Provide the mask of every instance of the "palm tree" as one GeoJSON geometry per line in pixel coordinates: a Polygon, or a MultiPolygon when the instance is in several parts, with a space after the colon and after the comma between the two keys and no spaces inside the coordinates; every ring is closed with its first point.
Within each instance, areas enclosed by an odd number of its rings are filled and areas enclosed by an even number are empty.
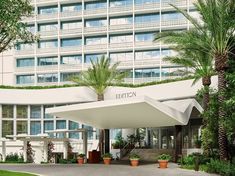
{"type": "Polygon", "coordinates": [[[191,42],[195,44],[192,49],[198,50],[203,48],[203,52],[204,51],[211,54],[215,61],[215,69],[218,75],[218,88],[219,94],[218,98],[219,106],[219,118],[218,137],[220,160],[228,160],[228,150],[226,132],[223,121],[226,117],[226,112],[223,107],[225,100],[224,93],[226,89],[225,72],[228,67],[228,56],[235,44],[232,39],[235,33],[235,0],[198,0],[198,2],[194,4],[196,8],[201,17],[202,23],[198,21],[185,11],[180,9],[173,5],[172,5],[176,10],[182,14],[191,22],[193,26],[199,33],[203,34],[202,43],[194,42],[199,40],[197,38],[191,42]]]}
{"type": "MultiPolygon", "coordinates": [[[[117,68],[120,63],[118,62],[115,63],[111,65],[111,62],[109,58],[105,58],[105,56],[103,56],[95,62],[91,60],[91,67],[87,69],[89,70],[83,72],[78,76],[72,77],[71,80],[76,83],[83,86],[86,86],[93,90],[97,95],[97,101],[103,101],[104,99],[104,94],[108,86],[112,85],[113,84],[117,84],[122,82],[125,76],[125,73],[118,71],[117,68]]],[[[104,130],[100,130],[100,136],[99,147],[102,154],[105,153],[103,152],[108,153],[109,151],[109,131],[110,130],[106,129],[104,130]],[[105,151],[104,148],[104,134],[105,136],[105,151]]]]}

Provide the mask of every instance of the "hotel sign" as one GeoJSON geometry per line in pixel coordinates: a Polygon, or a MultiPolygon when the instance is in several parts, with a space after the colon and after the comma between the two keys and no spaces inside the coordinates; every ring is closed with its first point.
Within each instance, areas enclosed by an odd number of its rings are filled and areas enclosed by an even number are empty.
{"type": "Polygon", "coordinates": [[[136,97],[136,92],[128,92],[124,93],[116,94],[116,99],[120,99],[127,98],[136,97]]]}

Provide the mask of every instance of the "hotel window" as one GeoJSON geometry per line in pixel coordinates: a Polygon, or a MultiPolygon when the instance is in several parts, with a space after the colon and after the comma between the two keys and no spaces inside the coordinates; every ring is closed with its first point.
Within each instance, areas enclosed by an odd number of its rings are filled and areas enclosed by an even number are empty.
{"type": "Polygon", "coordinates": [[[127,16],[129,17],[124,17],[114,18],[110,18],[110,25],[119,25],[132,24],[133,23],[132,16],[127,16]]]}
{"type": "Polygon", "coordinates": [[[153,69],[149,68],[151,69],[136,69],[135,72],[135,78],[144,78],[155,77],[159,77],[160,75],[160,69],[158,68],[151,68],[153,69]]]}
{"type": "Polygon", "coordinates": [[[87,54],[89,55],[85,55],[85,61],[83,62],[88,63],[90,63],[92,59],[93,62],[95,62],[100,58],[101,58],[103,54],[87,54]]]}
{"type": "Polygon", "coordinates": [[[75,29],[82,28],[82,22],[80,21],[67,21],[69,22],[65,21],[67,22],[61,22],[61,29],[75,29]]]}
{"type": "Polygon", "coordinates": [[[57,48],[58,44],[58,41],[56,40],[50,40],[46,41],[40,41],[38,47],[41,48],[57,48]]]}
{"type": "Polygon", "coordinates": [[[61,47],[68,47],[77,46],[81,46],[81,44],[82,40],[79,38],[70,38],[68,39],[61,39],[61,47]]]}
{"type": "Polygon", "coordinates": [[[38,66],[42,66],[53,65],[57,65],[58,63],[58,58],[56,57],[40,57],[42,58],[38,58],[38,66]]]}
{"type": "Polygon", "coordinates": [[[133,41],[133,35],[129,34],[130,35],[124,35],[110,36],[110,43],[132,43],[133,41]]]}
{"type": "Polygon", "coordinates": [[[148,14],[144,15],[137,15],[135,18],[135,23],[151,23],[160,22],[160,18],[159,14],[148,14]]]}
{"type": "MultiPolygon", "coordinates": [[[[56,123],[56,129],[66,129],[66,120],[57,120],[56,123]]],[[[59,138],[64,138],[65,137],[64,133],[58,133],[55,135],[59,138]]]]}
{"type": "Polygon", "coordinates": [[[71,78],[75,76],[78,76],[80,74],[77,72],[69,72],[67,73],[61,73],[61,78],[60,76],[61,81],[60,79],[61,82],[71,81],[71,78]]]}
{"type": "Polygon", "coordinates": [[[2,123],[2,137],[6,137],[6,135],[13,135],[13,120],[3,120],[2,123]]]}
{"type": "Polygon", "coordinates": [[[82,125],[82,129],[83,128],[87,129],[88,133],[87,132],[88,138],[88,140],[92,140],[93,138],[93,127],[85,125],[82,125]]]}
{"type": "Polygon", "coordinates": [[[160,3],[160,0],[135,0],[135,4],[138,5],[148,4],[155,3],[160,3]]]}
{"type": "Polygon", "coordinates": [[[183,76],[183,74],[182,70],[186,68],[178,67],[164,67],[160,70],[162,70],[161,76],[164,77],[179,76],[183,76]]]}
{"type": "Polygon", "coordinates": [[[74,4],[69,4],[61,5],[61,12],[78,12],[82,10],[82,4],[78,3],[74,4]]]}
{"type": "Polygon", "coordinates": [[[110,4],[109,2],[110,7],[123,7],[132,5],[132,0],[110,0],[110,4]]]}
{"type": "Polygon", "coordinates": [[[14,106],[12,105],[2,105],[2,118],[13,118],[13,113],[14,111],[13,110],[14,106]]]}
{"type": "Polygon", "coordinates": [[[34,58],[24,58],[20,59],[17,59],[16,62],[16,66],[19,67],[27,67],[34,66],[34,58]]]}
{"type": "Polygon", "coordinates": [[[16,114],[16,118],[27,118],[28,116],[28,106],[26,105],[17,105],[16,108],[16,112],[17,110],[16,114]]]}
{"type": "Polygon", "coordinates": [[[121,73],[125,73],[125,78],[133,78],[133,70],[131,69],[127,69],[123,70],[120,70],[121,73]]]}
{"type": "Polygon", "coordinates": [[[169,49],[163,49],[161,52],[162,57],[171,56],[173,55],[173,51],[169,49]]]}
{"type": "Polygon", "coordinates": [[[38,74],[37,78],[38,82],[38,83],[53,82],[58,82],[58,74],[56,73],[49,73],[47,74],[38,74]]]}
{"type": "Polygon", "coordinates": [[[51,23],[49,24],[39,24],[38,27],[38,31],[42,32],[49,31],[57,31],[58,25],[57,23],[51,23]]]}
{"type": "Polygon", "coordinates": [[[57,6],[48,6],[46,7],[38,7],[38,14],[54,14],[58,12],[58,10],[57,6]]]}
{"type": "Polygon", "coordinates": [[[46,108],[51,108],[55,106],[53,105],[44,105],[43,109],[44,111],[44,119],[50,119],[54,118],[54,116],[50,114],[46,114],[46,108]]]}
{"type": "Polygon", "coordinates": [[[38,119],[41,118],[41,106],[40,105],[38,106],[34,105],[36,106],[30,106],[30,118],[34,119],[38,119]]]}
{"type": "Polygon", "coordinates": [[[30,84],[34,83],[34,75],[17,75],[16,78],[16,84],[30,84]]]}
{"type": "MultiPolygon", "coordinates": [[[[54,122],[52,121],[44,121],[44,132],[45,134],[47,130],[48,131],[54,130],[54,122]]],[[[49,133],[49,136],[52,137],[53,137],[53,133],[49,133]]]]}
{"type": "Polygon", "coordinates": [[[117,137],[122,135],[122,130],[120,129],[110,129],[110,139],[115,140],[117,139],[117,137]]]}
{"type": "Polygon", "coordinates": [[[135,41],[138,42],[147,42],[145,41],[153,42],[155,33],[138,33],[140,34],[135,34],[135,41]]]}
{"type": "Polygon", "coordinates": [[[36,32],[35,31],[35,26],[33,25],[29,25],[27,26],[26,27],[27,31],[31,32],[32,33],[36,32]]]}
{"type": "Polygon", "coordinates": [[[85,40],[86,45],[96,45],[103,44],[107,44],[107,37],[87,37],[85,40]]]}
{"type": "Polygon", "coordinates": [[[30,134],[32,135],[36,135],[41,133],[41,122],[39,121],[31,121],[30,124],[30,134]]]}
{"type": "Polygon", "coordinates": [[[185,18],[184,17],[181,13],[171,12],[173,13],[162,13],[162,16],[161,14],[162,21],[176,20],[180,20],[185,18]]]}
{"type": "Polygon", "coordinates": [[[110,53],[110,58],[112,62],[125,61],[129,61],[133,60],[133,53],[131,52],[126,52],[124,53],[110,53]]]}
{"type": "Polygon", "coordinates": [[[85,23],[85,27],[102,27],[107,26],[107,20],[105,19],[95,19],[91,20],[86,20],[85,23]]]}
{"type": "Polygon", "coordinates": [[[135,53],[135,60],[149,60],[147,59],[156,60],[160,60],[160,50],[152,50],[150,51],[139,51],[135,53]]]}
{"type": "Polygon", "coordinates": [[[82,56],[80,55],[73,55],[69,56],[62,56],[60,62],[62,64],[66,64],[70,65],[81,64],[82,62],[82,56]]]}
{"type": "Polygon", "coordinates": [[[17,134],[27,134],[27,130],[28,132],[27,128],[28,124],[27,126],[27,121],[17,121],[17,134]]]}
{"type": "MultiPolygon", "coordinates": [[[[79,124],[75,122],[71,121],[69,121],[69,130],[74,130],[79,129],[79,124]]],[[[79,139],[79,133],[77,132],[70,132],[69,134],[69,138],[72,138],[79,139]]]]}
{"type": "Polygon", "coordinates": [[[89,2],[85,3],[85,9],[88,10],[102,9],[106,8],[106,1],[99,1],[101,2],[95,1],[97,2],[89,2]]]}
{"type": "Polygon", "coordinates": [[[16,50],[34,50],[34,44],[30,43],[20,43],[16,44],[16,50]]]}

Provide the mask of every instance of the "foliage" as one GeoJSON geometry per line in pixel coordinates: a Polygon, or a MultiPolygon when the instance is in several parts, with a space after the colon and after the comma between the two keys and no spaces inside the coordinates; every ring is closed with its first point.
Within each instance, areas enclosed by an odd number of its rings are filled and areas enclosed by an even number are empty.
{"type": "Polygon", "coordinates": [[[0,176],[35,176],[37,175],[31,174],[20,172],[16,172],[10,171],[0,170],[0,176]]]}
{"type": "Polygon", "coordinates": [[[113,148],[115,149],[119,149],[124,147],[127,143],[127,141],[125,141],[121,134],[119,134],[115,137],[115,141],[116,142],[112,143],[113,148]]]}
{"type": "Polygon", "coordinates": [[[27,162],[29,163],[33,163],[34,162],[34,158],[35,152],[32,148],[32,146],[28,140],[27,142],[27,162]]]}
{"type": "Polygon", "coordinates": [[[67,145],[68,145],[67,155],[68,153],[68,159],[72,159],[73,157],[73,147],[72,147],[70,142],[69,141],[67,145]]]}
{"type": "Polygon", "coordinates": [[[55,147],[53,142],[51,140],[48,144],[48,161],[49,163],[53,163],[54,153],[53,155],[53,150],[55,150],[55,147]]]}
{"type": "Polygon", "coordinates": [[[135,153],[131,153],[129,156],[129,159],[132,160],[139,160],[140,158],[140,156],[139,155],[135,153]]]}
{"type": "Polygon", "coordinates": [[[201,148],[201,146],[202,142],[201,137],[200,137],[197,135],[195,135],[194,138],[194,143],[197,148],[201,148]]]}
{"type": "Polygon", "coordinates": [[[158,160],[169,160],[167,161],[171,160],[172,157],[168,154],[162,154],[158,156],[157,159],[158,160]]]}
{"type": "Polygon", "coordinates": [[[143,134],[139,133],[135,134],[137,135],[133,134],[127,136],[127,142],[132,146],[133,146],[138,142],[140,145],[141,141],[143,141],[145,136],[143,134]]]}
{"type": "Polygon", "coordinates": [[[59,159],[59,163],[62,164],[67,164],[76,163],[78,161],[75,159],[59,159]]]}
{"type": "Polygon", "coordinates": [[[24,161],[23,155],[21,154],[15,153],[11,153],[6,156],[6,160],[4,160],[8,163],[23,163],[24,161]]]}
{"type": "Polygon", "coordinates": [[[208,164],[207,163],[208,169],[207,171],[211,173],[215,173],[219,174],[223,176],[235,176],[235,165],[231,164],[230,163],[218,160],[214,160],[212,158],[208,164]]]}
{"type": "Polygon", "coordinates": [[[113,155],[110,153],[107,153],[103,154],[102,158],[113,158],[113,155]]]}
{"type": "Polygon", "coordinates": [[[84,153],[80,153],[79,155],[78,153],[78,158],[84,158],[86,155],[84,153]]]}
{"type": "Polygon", "coordinates": [[[36,40],[36,38],[31,32],[26,29],[27,24],[23,22],[22,23],[22,18],[31,16],[33,11],[33,6],[31,6],[29,0],[0,0],[0,53],[14,46],[14,43],[18,40],[24,42],[31,42],[35,40],[36,40]]]}

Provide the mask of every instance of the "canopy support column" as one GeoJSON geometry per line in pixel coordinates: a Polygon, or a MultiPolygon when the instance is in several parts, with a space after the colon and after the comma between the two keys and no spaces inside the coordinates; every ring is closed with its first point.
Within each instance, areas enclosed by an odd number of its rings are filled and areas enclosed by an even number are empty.
{"type": "Polygon", "coordinates": [[[175,136],[176,136],[175,140],[176,138],[175,143],[175,161],[176,163],[180,155],[182,155],[182,126],[180,125],[176,125],[175,128],[175,136]]]}
{"type": "Polygon", "coordinates": [[[6,158],[6,141],[2,141],[2,161],[5,162],[6,158]]]}
{"type": "Polygon", "coordinates": [[[105,129],[104,132],[105,138],[104,136],[105,149],[105,153],[110,153],[110,140],[109,129],[105,129]]]}
{"type": "Polygon", "coordinates": [[[64,148],[63,153],[63,159],[68,159],[68,143],[69,142],[65,141],[63,143],[63,150],[64,148]]]}
{"type": "Polygon", "coordinates": [[[44,141],[43,152],[44,160],[43,158],[44,162],[48,162],[48,141],[44,141]]]}
{"type": "Polygon", "coordinates": [[[88,141],[87,134],[87,130],[85,130],[82,132],[83,144],[83,152],[85,155],[85,157],[84,162],[87,163],[87,147],[88,141]]]}
{"type": "Polygon", "coordinates": [[[23,140],[23,154],[24,162],[27,162],[27,140],[23,140]]]}

